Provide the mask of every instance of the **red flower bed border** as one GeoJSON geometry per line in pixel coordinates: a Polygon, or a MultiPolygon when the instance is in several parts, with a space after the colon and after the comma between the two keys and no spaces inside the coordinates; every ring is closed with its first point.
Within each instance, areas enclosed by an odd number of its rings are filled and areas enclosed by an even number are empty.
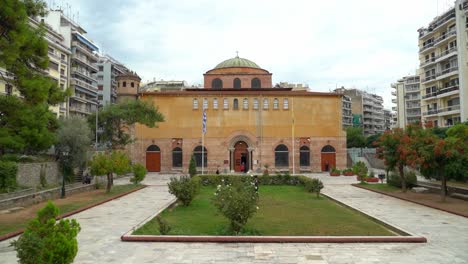
{"type": "Polygon", "coordinates": [[[346,176],[353,176],[356,175],[352,172],[344,172],[343,175],[346,176]]]}
{"type": "Polygon", "coordinates": [[[335,176],[333,177],[340,176],[340,173],[334,173],[330,172],[330,176],[335,176]]]}
{"type": "MultiPolygon", "coordinates": [[[[141,186],[141,187],[115,196],[96,203],[94,204],[89,205],[85,207],[81,208],[75,210],[61,215],[56,218],[56,220],[59,220],[81,212],[97,206],[108,202],[124,196],[129,194],[140,190],[147,187],[148,186],[141,186]]],[[[0,241],[1,241],[14,237],[23,233],[25,229],[21,229],[16,231],[2,235],[0,237],[0,241]]]]}

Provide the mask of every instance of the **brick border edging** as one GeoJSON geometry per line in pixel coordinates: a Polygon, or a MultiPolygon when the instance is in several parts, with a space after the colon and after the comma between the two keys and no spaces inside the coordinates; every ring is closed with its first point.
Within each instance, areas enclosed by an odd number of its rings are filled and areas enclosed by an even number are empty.
{"type": "MultiPolygon", "coordinates": [[[[132,193],[138,191],[147,187],[147,184],[136,189],[125,192],[96,203],[77,209],[67,213],[61,215],[56,218],[56,220],[59,220],[81,212],[97,206],[108,202],[117,199],[121,197],[132,193]]],[[[0,242],[10,238],[14,237],[23,233],[25,229],[22,229],[9,233],[0,236],[0,242]]]]}
{"type": "Polygon", "coordinates": [[[468,218],[468,215],[465,215],[465,214],[452,211],[436,206],[428,205],[420,202],[405,198],[396,196],[389,193],[383,192],[378,190],[370,189],[364,187],[357,184],[352,184],[352,186],[366,190],[381,194],[385,195],[402,200],[409,202],[410,202],[424,206],[434,209],[446,212],[452,214],[467,218],[468,218]]]}
{"type": "Polygon", "coordinates": [[[202,242],[225,243],[426,243],[427,239],[424,237],[392,237],[380,236],[373,237],[351,236],[347,237],[339,236],[301,236],[296,237],[288,236],[161,236],[139,235],[122,235],[121,240],[125,242],[202,242]]]}

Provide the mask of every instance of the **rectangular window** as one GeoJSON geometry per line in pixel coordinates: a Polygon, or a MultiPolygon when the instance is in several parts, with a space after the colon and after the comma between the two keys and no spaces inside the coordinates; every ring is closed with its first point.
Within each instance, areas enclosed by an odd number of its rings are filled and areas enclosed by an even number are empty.
{"type": "Polygon", "coordinates": [[[258,100],[259,99],[255,98],[253,100],[253,109],[258,110],[259,104],[258,100]]]}
{"type": "Polygon", "coordinates": [[[214,98],[213,101],[213,109],[218,109],[218,102],[217,98],[214,98]]]}
{"type": "Polygon", "coordinates": [[[289,102],[287,98],[284,98],[283,101],[283,109],[287,110],[288,108],[289,110],[289,102]]]}
{"type": "Polygon", "coordinates": [[[198,99],[194,98],[193,101],[193,109],[198,109],[198,99]]]}
{"type": "Polygon", "coordinates": [[[103,66],[99,66],[99,71],[103,72],[101,71],[103,71],[103,66]]]}
{"type": "Polygon", "coordinates": [[[52,61],[49,61],[49,68],[54,70],[58,71],[59,67],[60,66],[56,63],[52,61]]]}
{"type": "Polygon", "coordinates": [[[249,99],[245,98],[243,100],[243,109],[246,110],[248,109],[248,100],[249,99]]]}
{"type": "Polygon", "coordinates": [[[226,98],[224,98],[223,103],[223,109],[227,110],[228,109],[229,109],[228,99],[226,98]]]}
{"type": "Polygon", "coordinates": [[[101,91],[103,90],[103,85],[98,85],[98,90],[102,90],[101,91]]]}
{"type": "Polygon", "coordinates": [[[208,109],[208,100],[209,99],[205,98],[203,100],[203,109],[208,109]]]}
{"type": "Polygon", "coordinates": [[[103,76],[102,75],[98,75],[97,78],[97,80],[103,80],[103,76]]]}

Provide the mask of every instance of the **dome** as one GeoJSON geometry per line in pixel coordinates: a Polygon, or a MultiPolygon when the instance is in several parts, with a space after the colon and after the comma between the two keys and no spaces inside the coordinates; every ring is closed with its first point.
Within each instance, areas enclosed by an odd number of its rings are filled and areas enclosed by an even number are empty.
{"type": "Polygon", "coordinates": [[[235,58],[232,58],[224,61],[218,64],[214,69],[226,68],[239,67],[245,67],[261,69],[257,64],[247,59],[236,56],[235,58]]]}

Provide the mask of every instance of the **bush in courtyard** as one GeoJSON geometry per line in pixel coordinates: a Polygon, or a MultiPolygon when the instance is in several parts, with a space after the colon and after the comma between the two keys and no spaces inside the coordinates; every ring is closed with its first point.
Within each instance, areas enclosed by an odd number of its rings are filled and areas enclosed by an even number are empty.
{"type": "Polygon", "coordinates": [[[132,166],[132,170],[134,175],[134,177],[129,180],[135,184],[137,184],[144,180],[145,177],[147,172],[146,167],[141,164],[137,163],[132,166]]]}
{"type": "Polygon", "coordinates": [[[357,176],[366,175],[367,175],[368,170],[364,162],[360,161],[359,161],[353,165],[353,171],[357,176]]]}
{"type": "Polygon", "coordinates": [[[318,179],[314,178],[305,183],[305,187],[306,191],[313,193],[316,193],[317,197],[318,198],[320,194],[321,189],[323,189],[323,183],[318,179]]]}
{"type": "Polygon", "coordinates": [[[9,161],[0,161],[0,190],[8,191],[12,189],[16,188],[17,184],[16,180],[17,170],[18,170],[17,163],[9,161]]]}
{"type": "Polygon", "coordinates": [[[170,193],[177,197],[178,200],[181,201],[184,206],[188,206],[191,202],[197,193],[199,188],[199,182],[198,178],[196,179],[192,179],[186,176],[183,176],[179,178],[173,177],[171,178],[168,184],[169,189],[169,193],[170,193]]]}
{"type": "MultiPolygon", "coordinates": [[[[401,179],[399,175],[394,173],[390,173],[389,177],[387,179],[387,183],[388,185],[400,188],[402,188],[402,184],[401,179]]],[[[411,171],[405,173],[406,183],[407,188],[412,188],[416,186],[417,182],[417,178],[415,173],[411,171]]]]}
{"type": "Polygon", "coordinates": [[[166,220],[163,219],[159,216],[157,216],[156,219],[158,223],[159,231],[161,235],[166,235],[170,232],[171,228],[168,224],[166,220]]]}
{"type": "Polygon", "coordinates": [[[370,170],[369,177],[371,178],[375,178],[375,174],[373,170],[370,170]]]}
{"type": "Polygon", "coordinates": [[[192,156],[190,160],[189,167],[189,173],[191,177],[195,176],[197,173],[196,164],[194,156],[192,154],[192,156]]]}
{"type": "Polygon", "coordinates": [[[18,240],[12,243],[17,252],[17,256],[20,263],[25,264],[66,263],[72,263],[77,253],[78,249],[77,235],[80,230],[79,224],[73,219],[61,220],[57,223],[55,219],[59,215],[59,210],[50,200],[47,205],[42,209],[38,211],[38,217],[30,221],[25,231],[18,240]]]}
{"type": "Polygon", "coordinates": [[[256,192],[253,184],[249,177],[246,177],[249,181],[236,180],[231,183],[227,184],[218,185],[213,201],[219,212],[230,220],[230,229],[236,233],[234,234],[239,234],[243,226],[247,223],[248,219],[254,215],[257,210],[258,195],[256,192]]]}

